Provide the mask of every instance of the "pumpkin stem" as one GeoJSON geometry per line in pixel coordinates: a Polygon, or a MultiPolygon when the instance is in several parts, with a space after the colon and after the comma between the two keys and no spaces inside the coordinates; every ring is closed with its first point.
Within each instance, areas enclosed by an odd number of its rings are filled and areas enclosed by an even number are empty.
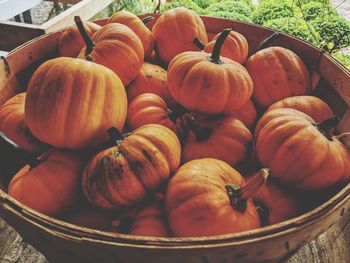
{"type": "Polygon", "coordinates": [[[319,123],[313,125],[329,140],[332,141],[332,137],[330,133],[330,130],[338,125],[340,121],[340,118],[336,116],[332,116],[319,123]]]}
{"type": "Polygon", "coordinates": [[[205,46],[198,38],[197,36],[193,41],[194,43],[200,50],[204,50],[205,46]]]}
{"type": "Polygon", "coordinates": [[[84,41],[86,46],[85,55],[87,60],[91,61],[92,59],[90,55],[92,52],[95,46],[95,44],[88,34],[82,21],[80,17],[75,15],[74,20],[81,35],[84,41]]]}
{"type": "Polygon", "coordinates": [[[227,37],[230,33],[232,29],[226,29],[224,30],[223,30],[218,38],[215,43],[212,54],[209,58],[209,62],[210,61],[217,64],[223,64],[223,63],[220,59],[220,57],[221,49],[227,37]]]}
{"type": "Polygon", "coordinates": [[[116,144],[118,145],[123,141],[124,137],[119,131],[116,127],[112,127],[108,129],[107,132],[110,138],[111,143],[115,145],[116,144]]]}
{"type": "Polygon", "coordinates": [[[146,26],[150,21],[154,20],[154,17],[152,16],[148,16],[144,18],[143,17],[142,21],[146,26]]]}
{"type": "Polygon", "coordinates": [[[280,36],[280,33],[278,32],[274,32],[273,34],[261,42],[258,47],[257,51],[259,51],[266,48],[276,39],[280,36]]]}
{"type": "Polygon", "coordinates": [[[176,120],[187,112],[189,111],[180,104],[176,103],[175,108],[174,106],[174,110],[172,110],[168,109],[168,115],[170,120],[174,123],[176,123],[176,120]]]}
{"type": "Polygon", "coordinates": [[[192,131],[196,136],[196,140],[199,142],[207,140],[210,136],[211,134],[211,130],[207,128],[200,126],[193,116],[190,114],[185,116],[186,120],[189,126],[192,131]]]}
{"type": "Polygon", "coordinates": [[[254,202],[255,204],[256,209],[258,213],[260,220],[262,226],[266,226],[269,225],[269,211],[268,207],[264,204],[259,202],[257,203],[254,202]]]}
{"type": "Polygon", "coordinates": [[[265,168],[262,168],[259,172],[242,187],[235,185],[231,184],[227,184],[225,187],[229,196],[231,204],[232,207],[236,210],[242,213],[245,212],[247,205],[247,200],[252,197],[255,192],[265,183],[269,175],[269,169],[265,168]]]}

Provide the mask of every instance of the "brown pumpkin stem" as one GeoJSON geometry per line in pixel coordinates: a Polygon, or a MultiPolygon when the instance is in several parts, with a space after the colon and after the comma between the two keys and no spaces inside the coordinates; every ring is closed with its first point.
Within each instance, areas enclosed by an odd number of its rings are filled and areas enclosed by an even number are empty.
{"type": "Polygon", "coordinates": [[[187,122],[189,126],[189,127],[196,136],[196,140],[199,142],[207,140],[210,136],[212,132],[210,129],[200,126],[193,116],[190,114],[185,116],[187,122]]]}
{"type": "Polygon", "coordinates": [[[218,38],[215,43],[212,54],[208,59],[212,62],[218,64],[223,64],[223,63],[220,59],[220,57],[221,49],[227,37],[230,33],[233,30],[231,29],[226,29],[224,30],[223,30],[218,38]]]}
{"type": "Polygon", "coordinates": [[[258,47],[257,51],[259,51],[266,48],[276,39],[280,36],[280,33],[278,32],[274,32],[273,34],[261,42],[258,47]]]}
{"type": "Polygon", "coordinates": [[[142,19],[143,24],[147,25],[150,21],[154,20],[154,17],[152,16],[148,16],[142,19]]]}
{"type": "Polygon", "coordinates": [[[107,132],[110,138],[111,143],[114,145],[119,145],[123,140],[125,136],[122,135],[116,127],[112,127],[108,129],[107,132]]]}
{"type": "MultiPolygon", "coordinates": [[[[161,1],[162,0],[158,0],[158,3],[153,13],[155,14],[159,14],[160,13],[161,1]]],[[[154,0],[151,1],[154,2],[154,0]]]]}
{"type": "Polygon", "coordinates": [[[242,187],[235,185],[231,184],[227,184],[225,187],[229,196],[231,204],[232,207],[236,210],[242,213],[245,212],[247,205],[247,200],[252,197],[257,190],[263,185],[264,185],[269,175],[269,169],[265,168],[262,168],[259,172],[242,187]]]}
{"type": "Polygon", "coordinates": [[[92,52],[95,46],[95,44],[88,34],[82,21],[80,17],[75,15],[74,20],[81,35],[85,43],[86,47],[85,52],[85,56],[87,60],[91,61],[92,59],[90,55],[92,52]]]}
{"type": "Polygon", "coordinates": [[[176,120],[183,115],[189,111],[181,105],[177,103],[174,108],[173,110],[168,109],[168,115],[170,120],[174,123],[176,123],[176,120]]]}
{"type": "Polygon", "coordinates": [[[317,124],[314,124],[314,125],[328,140],[332,141],[332,135],[330,134],[330,130],[338,125],[340,121],[340,118],[336,116],[332,116],[317,124]]]}
{"type": "Polygon", "coordinates": [[[200,50],[204,50],[205,46],[199,39],[197,36],[193,41],[194,43],[200,50]]]}

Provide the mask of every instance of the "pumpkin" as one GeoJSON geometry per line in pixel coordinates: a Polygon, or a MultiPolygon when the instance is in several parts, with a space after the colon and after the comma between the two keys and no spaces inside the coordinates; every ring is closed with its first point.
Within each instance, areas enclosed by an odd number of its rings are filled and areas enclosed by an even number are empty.
{"type": "Polygon", "coordinates": [[[232,117],[235,118],[236,118],[243,122],[246,127],[250,129],[251,129],[254,127],[257,117],[257,112],[255,107],[252,101],[250,99],[248,102],[239,109],[228,114],[232,117]]]}
{"type": "MultiPolygon", "coordinates": [[[[60,37],[58,44],[58,46],[59,56],[68,57],[77,57],[81,50],[84,46],[84,41],[80,34],[78,28],[74,25],[69,27],[65,30],[64,31],[60,37]]],[[[102,27],[92,22],[86,21],[85,20],[84,24],[87,34],[91,37],[92,37],[94,33],[100,29],[102,27]]]]}
{"type": "Polygon", "coordinates": [[[82,35],[86,45],[81,51],[77,58],[83,58],[105,66],[113,70],[123,82],[124,86],[126,86],[132,82],[138,75],[144,59],[144,52],[141,40],[130,28],[122,24],[116,23],[109,23],[104,26],[94,34],[92,38],[88,36],[80,19],[76,16],[75,21],[82,35]]]}
{"type": "Polygon", "coordinates": [[[271,177],[282,183],[294,188],[302,190],[321,190],[336,184],[344,183],[350,179],[350,157],[349,153],[342,143],[334,136],[329,133],[329,130],[336,126],[339,121],[335,116],[320,123],[316,123],[311,117],[297,110],[285,108],[271,110],[264,114],[257,124],[255,133],[256,151],[259,161],[262,165],[270,168],[271,172],[271,177]]]}
{"type": "MultiPolygon", "coordinates": [[[[263,226],[271,225],[288,220],[297,216],[302,212],[299,203],[298,205],[299,200],[288,190],[284,187],[276,182],[270,177],[265,184],[258,189],[253,195],[252,198],[260,216],[260,221],[263,226]]],[[[245,178],[249,180],[254,176],[254,174],[245,178]]]]}
{"type": "Polygon", "coordinates": [[[215,158],[224,161],[230,165],[233,166],[247,158],[250,152],[252,144],[252,136],[249,130],[245,127],[243,123],[237,119],[230,117],[223,118],[217,120],[215,119],[199,122],[192,116],[187,115],[188,123],[190,129],[186,136],[182,153],[182,162],[184,163],[191,160],[204,158],[207,157],[215,158]]]}
{"type": "Polygon", "coordinates": [[[168,218],[170,228],[174,236],[179,237],[188,237],[207,236],[234,233],[257,228],[260,227],[259,216],[250,197],[264,182],[268,172],[264,169],[255,179],[246,184],[244,178],[233,168],[223,161],[210,158],[204,158],[202,159],[192,160],[181,166],[175,174],[170,180],[167,189],[165,199],[165,206],[168,218]]]}
{"type": "Polygon", "coordinates": [[[166,103],[170,107],[174,105],[175,103],[173,99],[170,95],[168,90],[167,79],[167,71],[160,67],[160,66],[144,62],[140,70],[140,72],[136,79],[126,89],[129,102],[139,95],[145,93],[152,93],[156,94],[162,98],[166,103]]]}
{"type": "Polygon", "coordinates": [[[248,102],[253,92],[253,83],[247,71],[242,65],[227,58],[220,58],[220,50],[230,30],[224,30],[219,38],[216,42],[214,50],[212,54],[201,52],[185,52],[176,56],[170,63],[168,71],[168,85],[169,91],[174,100],[189,110],[207,114],[213,114],[225,112],[231,112],[240,108],[248,102]]]}
{"type": "Polygon", "coordinates": [[[165,12],[161,15],[152,28],[152,32],[155,42],[155,49],[160,59],[167,64],[177,55],[186,51],[201,51],[194,42],[194,38],[198,38],[202,43],[206,44],[208,41],[206,30],[203,22],[199,16],[194,12],[188,9],[182,7],[178,7],[165,12]]]}
{"type": "Polygon", "coordinates": [[[144,236],[159,237],[170,237],[170,231],[168,226],[167,226],[165,214],[162,207],[160,203],[155,203],[155,202],[146,205],[138,210],[134,216],[132,225],[129,233],[132,235],[144,236]]]}
{"type": "Polygon", "coordinates": [[[79,201],[81,197],[81,175],[83,163],[79,158],[71,153],[59,150],[52,150],[43,154],[36,160],[30,164],[23,167],[12,179],[8,188],[8,194],[23,204],[37,211],[50,216],[58,216],[65,212],[79,201]]]}
{"type": "Polygon", "coordinates": [[[168,109],[167,105],[162,98],[155,94],[149,93],[145,93],[138,96],[132,100],[128,107],[127,122],[128,127],[132,130],[136,129],[144,125],[149,124],[159,124],[169,128],[176,133],[176,128],[175,121],[172,117],[172,111],[168,109]]]}
{"type": "Polygon", "coordinates": [[[146,27],[145,23],[146,23],[152,19],[154,18],[152,17],[146,17],[146,18],[142,20],[134,14],[128,11],[119,11],[115,13],[107,20],[107,24],[110,23],[118,23],[123,24],[127,26],[135,32],[136,34],[140,39],[143,45],[145,58],[146,57],[150,56],[153,50],[154,46],[154,40],[152,34],[152,32],[146,27]]]}
{"type": "Polygon", "coordinates": [[[8,138],[14,142],[19,146],[25,150],[31,153],[39,153],[43,151],[45,147],[45,145],[33,136],[29,130],[25,122],[24,110],[24,106],[26,95],[25,91],[16,95],[7,101],[1,106],[0,111],[0,131],[4,133],[8,138]]]}
{"type": "MultiPolygon", "coordinates": [[[[243,35],[238,32],[234,31],[231,31],[224,43],[221,50],[221,54],[222,56],[230,59],[239,63],[243,65],[246,61],[248,56],[249,48],[248,43],[246,39],[243,35]]],[[[204,46],[204,52],[209,53],[213,52],[214,47],[216,42],[220,35],[221,34],[217,34],[208,44],[204,46]]]]}
{"type": "Polygon", "coordinates": [[[290,108],[298,110],[308,115],[317,122],[320,122],[334,115],[333,110],[328,106],[329,105],[317,97],[313,96],[292,96],[294,97],[289,97],[275,103],[270,106],[267,111],[278,108],[290,108]]]}
{"type": "Polygon", "coordinates": [[[269,47],[261,50],[249,57],[246,63],[246,67],[254,83],[254,97],[257,103],[264,107],[268,107],[272,104],[287,97],[299,95],[308,95],[311,91],[311,83],[308,69],[300,57],[291,50],[281,47],[269,47]]]}
{"type": "Polygon", "coordinates": [[[64,57],[60,57],[46,61],[35,71],[29,83],[25,103],[25,120],[29,129],[35,137],[48,144],[61,148],[77,149],[95,147],[109,140],[105,131],[110,127],[114,125],[119,129],[123,128],[126,117],[127,109],[127,99],[124,87],[118,76],[111,70],[101,65],[84,60],[64,57]]]}
{"type": "MultiPolygon", "coordinates": [[[[144,199],[148,193],[157,190],[179,166],[181,150],[179,142],[174,132],[164,126],[156,124],[149,124],[136,129],[127,136],[123,138],[116,134],[110,137],[116,137],[117,145],[102,151],[92,158],[84,170],[82,184],[85,195],[92,204],[98,207],[117,210],[126,207],[134,205],[144,199]]],[[[110,133],[117,131],[113,128],[110,133]]]]}

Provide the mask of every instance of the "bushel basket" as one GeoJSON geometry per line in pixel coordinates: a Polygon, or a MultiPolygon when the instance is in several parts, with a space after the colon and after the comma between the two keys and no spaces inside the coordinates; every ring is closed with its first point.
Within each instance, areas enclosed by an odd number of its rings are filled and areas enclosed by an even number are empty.
{"type": "MultiPolygon", "coordinates": [[[[20,167],[13,167],[10,160],[21,160],[20,153],[11,154],[5,144],[0,144],[0,155],[3,160],[0,169],[0,217],[17,230],[21,236],[47,257],[50,262],[82,262],[86,263],[99,262],[119,262],[168,263],[181,262],[185,263],[230,262],[278,262],[288,258],[305,244],[311,241],[326,230],[339,219],[350,206],[350,183],[346,186],[333,197],[312,211],[287,221],[266,227],[240,233],[217,236],[194,238],[164,238],[142,237],[99,231],[73,225],[44,215],[26,207],[6,194],[8,184],[10,179],[20,167]]],[[[326,53],[305,42],[282,33],[280,37],[272,45],[281,46],[290,49],[299,55],[310,69],[317,69],[313,80],[320,78],[314,93],[330,105],[336,115],[340,117],[341,121],[337,128],[339,132],[347,131],[350,125],[350,72],[326,53]]],[[[40,64],[49,59],[58,56],[57,45],[63,30],[39,37],[25,44],[14,50],[5,58],[0,61],[0,105],[19,92],[24,91],[33,72],[40,64]]],[[[257,49],[260,42],[270,36],[274,31],[256,25],[229,20],[209,17],[202,17],[207,29],[209,36],[217,33],[226,28],[232,28],[245,36],[248,41],[251,55],[257,49]]],[[[106,23],[105,19],[97,22],[102,25],[106,23]]],[[[160,15],[152,15],[157,19],[160,15]]]]}

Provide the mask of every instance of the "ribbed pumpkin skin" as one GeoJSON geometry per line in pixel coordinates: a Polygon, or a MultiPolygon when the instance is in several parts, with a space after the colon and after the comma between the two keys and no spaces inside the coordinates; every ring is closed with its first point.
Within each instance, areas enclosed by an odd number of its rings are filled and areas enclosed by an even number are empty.
{"type": "Polygon", "coordinates": [[[169,107],[174,104],[174,100],[170,95],[168,90],[167,79],[167,71],[160,67],[160,66],[145,62],[144,62],[140,70],[140,74],[137,77],[126,89],[129,102],[139,95],[145,93],[152,93],[156,94],[162,98],[166,102],[169,107]]]}
{"type": "Polygon", "coordinates": [[[318,129],[311,124],[314,122],[308,115],[293,109],[285,109],[281,108],[272,110],[268,112],[259,120],[255,134],[256,148],[256,152],[259,160],[262,165],[270,168],[271,176],[282,183],[301,190],[320,190],[337,183],[346,181],[350,179],[350,156],[347,150],[339,140],[333,137],[332,141],[328,140],[318,129]]]}
{"type": "Polygon", "coordinates": [[[259,104],[265,107],[268,107],[272,104],[287,97],[299,95],[306,95],[311,92],[310,79],[309,73],[304,63],[299,56],[290,50],[282,47],[271,47],[261,50],[249,57],[246,63],[246,67],[254,83],[254,97],[259,104]]]}
{"type": "MultiPolygon", "coordinates": [[[[116,23],[111,23],[104,26],[93,35],[92,39],[95,44],[95,46],[91,54],[92,61],[105,66],[113,70],[119,77],[125,86],[131,83],[138,75],[144,59],[144,52],[141,40],[130,28],[122,24],[116,23]]],[[[83,48],[77,58],[85,58],[85,48],[83,48]]]]}
{"type": "Polygon", "coordinates": [[[40,152],[43,148],[44,144],[35,138],[30,132],[25,122],[24,111],[24,104],[25,102],[26,92],[18,94],[7,101],[0,107],[0,131],[2,132],[10,139],[18,145],[25,150],[29,152],[34,153],[40,152]]]}
{"type": "Polygon", "coordinates": [[[180,144],[175,134],[169,129],[163,126],[155,124],[149,124],[141,127],[134,131],[117,146],[105,150],[94,156],[85,169],[83,175],[83,187],[85,195],[90,202],[98,207],[109,209],[118,209],[135,204],[145,198],[148,192],[156,190],[179,166],[181,153],[180,144]]]}
{"type": "Polygon", "coordinates": [[[236,118],[243,122],[243,123],[247,128],[252,129],[257,119],[257,112],[255,107],[252,101],[250,99],[246,104],[239,109],[228,114],[234,118],[236,118]]]}
{"type": "Polygon", "coordinates": [[[159,204],[155,203],[152,203],[140,209],[136,212],[132,226],[129,234],[134,235],[142,236],[161,237],[170,237],[170,232],[166,222],[166,218],[164,213],[159,204]]]}
{"type": "Polygon", "coordinates": [[[146,57],[147,57],[152,53],[154,46],[154,40],[151,32],[142,21],[141,19],[134,14],[128,11],[119,11],[115,13],[107,20],[107,24],[110,23],[118,23],[123,24],[127,26],[133,30],[140,39],[143,45],[145,58],[146,57]]]}
{"type": "Polygon", "coordinates": [[[128,107],[127,122],[128,127],[132,130],[136,129],[144,125],[149,124],[159,124],[169,128],[176,133],[176,125],[170,120],[169,115],[169,111],[166,104],[162,98],[155,94],[149,93],[145,93],[138,96],[132,100],[128,107]]]}
{"type": "Polygon", "coordinates": [[[295,96],[293,97],[289,97],[275,103],[270,106],[267,111],[278,108],[289,108],[293,109],[298,110],[308,115],[317,122],[320,122],[334,115],[332,109],[323,101],[317,97],[313,96],[295,96]]]}
{"type": "Polygon", "coordinates": [[[227,117],[218,121],[200,122],[198,123],[203,127],[211,126],[211,133],[208,139],[202,141],[197,139],[196,134],[190,130],[187,135],[182,152],[182,162],[185,163],[191,160],[205,158],[215,158],[224,161],[233,167],[237,162],[242,161],[249,155],[249,149],[251,146],[253,138],[250,132],[240,120],[231,117],[227,117]]]}
{"type": "MultiPolygon", "coordinates": [[[[64,31],[61,36],[58,43],[59,56],[66,57],[77,57],[81,50],[85,45],[83,39],[80,34],[78,29],[77,26],[71,26],[64,31]]],[[[102,27],[92,22],[86,21],[85,20],[84,25],[86,30],[90,37],[92,37],[94,33],[100,29],[102,27]]]]}
{"type": "Polygon", "coordinates": [[[161,60],[167,64],[177,55],[186,51],[201,51],[194,43],[194,39],[197,37],[203,44],[207,44],[208,38],[204,24],[200,17],[192,11],[182,7],[178,7],[167,11],[161,15],[152,28],[152,33],[155,40],[155,49],[161,60]]]}
{"type": "Polygon", "coordinates": [[[188,162],[179,168],[175,175],[170,179],[166,193],[165,205],[170,228],[174,236],[179,237],[185,237],[208,236],[233,233],[239,232],[260,227],[259,217],[251,199],[247,200],[247,209],[242,213],[237,211],[231,206],[229,197],[225,188],[225,184],[233,184],[239,186],[243,186],[245,182],[244,178],[234,169],[224,162],[216,159],[208,158],[204,158],[188,162]]]}
{"type": "Polygon", "coordinates": [[[76,204],[80,199],[81,190],[80,186],[81,178],[81,174],[83,166],[83,162],[73,154],[63,151],[53,150],[42,155],[43,161],[42,163],[32,169],[27,165],[20,170],[12,179],[9,185],[8,194],[25,205],[40,212],[50,216],[56,216],[60,215],[76,204]]]}
{"type": "MultiPolygon", "coordinates": [[[[245,37],[241,34],[235,31],[231,31],[224,43],[221,50],[221,56],[226,57],[243,65],[246,61],[248,56],[249,48],[248,43],[245,37]]],[[[208,53],[212,53],[214,46],[216,41],[220,35],[221,34],[217,34],[205,47],[204,52],[208,53]]]]}
{"type": "Polygon", "coordinates": [[[103,66],[83,60],[70,58],[61,57],[47,61],[38,68],[33,75],[28,86],[25,104],[25,120],[31,132],[40,140],[51,145],[61,148],[77,149],[90,147],[94,147],[108,140],[107,129],[112,126],[116,126],[120,130],[123,128],[126,117],[127,109],[127,102],[126,93],[122,83],[116,74],[107,68],[103,66]]]}
{"type": "Polygon", "coordinates": [[[238,63],[223,57],[221,58],[222,64],[216,64],[209,61],[210,54],[202,52],[185,52],[175,57],[169,65],[168,74],[168,88],[171,95],[175,100],[189,110],[207,114],[223,113],[224,112],[228,113],[240,108],[248,102],[253,92],[253,82],[245,68],[238,63]]]}

